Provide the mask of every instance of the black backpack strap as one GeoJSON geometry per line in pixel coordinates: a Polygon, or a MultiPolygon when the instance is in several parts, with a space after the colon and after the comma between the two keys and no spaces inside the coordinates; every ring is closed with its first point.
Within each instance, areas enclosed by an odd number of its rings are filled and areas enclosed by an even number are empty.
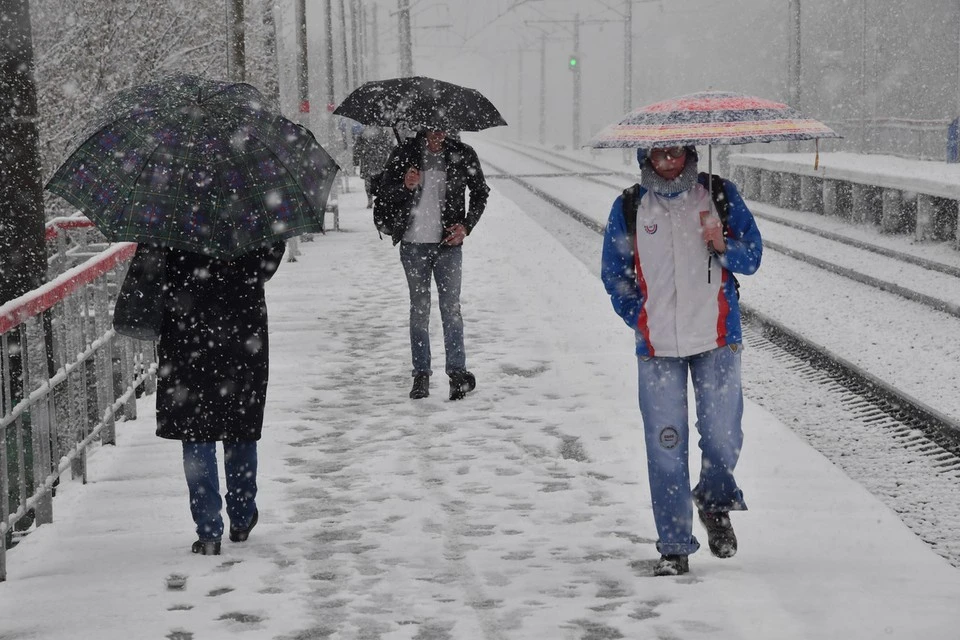
{"type": "Polygon", "coordinates": [[[639,189],[639,184],[635,184],[624,190],[622,196],[622,209],[626,227],[628,234],[632,236],[636,234],[637,220],[637,215],[639,203],[638,197],[639,189]]]}
{"type": "Polygon", "coordinates": [[[698,176],[698,182],[709,189],[713,202],[724,228],[724,232],[726,232],[729,215],[730,205],[725,193],[724,180],[719,176],[715,174],[710,174],[708,180],[708,174],[701,172],[698,176]]]}

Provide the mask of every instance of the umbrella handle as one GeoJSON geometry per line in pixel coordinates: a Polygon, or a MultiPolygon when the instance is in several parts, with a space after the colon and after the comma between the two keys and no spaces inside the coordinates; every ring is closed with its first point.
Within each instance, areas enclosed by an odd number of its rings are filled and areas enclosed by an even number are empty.
{"type": "Polygon", "coordinates": [[[396,126],[393,126],[392,129],[395,135],[398,144],[400,144],[403,142],[400,136],[396,126]]]}

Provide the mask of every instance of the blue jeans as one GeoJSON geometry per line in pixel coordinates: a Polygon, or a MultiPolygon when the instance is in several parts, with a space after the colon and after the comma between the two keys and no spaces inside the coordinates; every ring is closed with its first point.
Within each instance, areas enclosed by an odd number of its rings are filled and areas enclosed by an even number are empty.
{"type": "Polygon", "coordinates": [[[638,357],[639,400],[644,427],[649,479],[655,521],[659,538],[656,549],[665,555],[690,555],[700,547],[692,532],[693,504],[705,511],[730,511],[747,509],[733,475],[743,441],[741,424],[743,409],[741,381],[741,345],[731,345],[688,357],[638,357]],[[692,379],[696,403],[697,427],[702,460],[699,480],[691,493],[688,463],[689,447],[688,402],[688,370],[692,379]]]}
{"type": "MultiPolygon", "coordinates": [[[[216,442],[193,442],[183,441],[184,470],[189,492],[191,512],[199,539],[205,541],[220,541],[224,528],[221,512],[222,503],[220,494],[216,447],[216,442]]],[[[252,520],[256,507],[257,442],[253,441],[223,442],[225,475],[227,488],[226,497],[226,509],[229,520],[235,527],[246,528],[252,520]]]]}
{"type": "Polygon", "coordinates": [[[407,279],[410,296],[410,336],[413,368],[412,375],[432,374],[429,329],[431,298],[431,278],[436,280],[443,331],[446,357],[445,368],[447,374],[466,371],[463,326],[460,303],[462,272],[462,247],[427,243],[413,243],[401,242],[400,255],[407,279]]]}

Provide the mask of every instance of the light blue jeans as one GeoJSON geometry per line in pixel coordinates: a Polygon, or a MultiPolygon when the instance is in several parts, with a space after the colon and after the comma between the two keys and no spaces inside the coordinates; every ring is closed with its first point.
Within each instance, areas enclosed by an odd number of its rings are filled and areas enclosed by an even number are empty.
{"type": "Polygon", "coordinates": [[[638,357],[639,402],[644,425],[649,480],[655,521],[659,538],[656,549],[663,555],[690,555],[700,547],[692,532],[693,504],[707,512],[743,510],[747,508],[733,475],[739,456],[743,439],[741,424],[743,409],[741,378],[741,345],[729,345],[689,357],[638,357]],[[697,428],[702,459],[699,481],[691,492],[689,468],[688,373],[692,378],[696,404],[697,428]]]}
{"type": "Polygon", "coordinates": [[[401,242],[400,255],[405,272],[410,294],[410,335],[412,358],[412,376],[422,373],[432,375],[429,327],[431,300],[431,280],[436,279],[446,356],[445,369],[447,374],[466,371],[463,324],[460,303],[462,272],[462,247],[427,243],[413,243],[401,242]]]}
{"type": "MultiPolygon", "coordinates": [[[[191,442],[183,441],[184,470],[189,493],[191,512],[199,539],[205,541],[220,541],[225,529],[221,515],[222,500],[220,494],[216,448],[217,442],[191,442]]],[[[257,442],[253,441],[223,442],[225,475],[227,488],[226,497],[226,509],[229,520],[235,527],[246,528],[252,520],[256,507],[255,500],[257,492],[257,442]]]]}

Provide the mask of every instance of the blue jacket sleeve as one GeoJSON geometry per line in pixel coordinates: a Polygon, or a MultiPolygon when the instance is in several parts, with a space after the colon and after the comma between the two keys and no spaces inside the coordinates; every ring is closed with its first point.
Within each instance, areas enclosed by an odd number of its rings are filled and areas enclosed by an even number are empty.
{"type": "Polygon", "coordinates": [[[760,265],[762,254],[762,239],[754,218],[741,197],[736,187],[732,182],[725,180],[724,185],[725,194],[730,205],[729,216],[727,223],[728,229],[728,236],[726,240],[726,251],[719,256],[722,266],[734,273],[750,275],[756,272],[760,265]]]}
{"type": "Polygon", "coordinates": [[[615,312],[632,328],[636,328],[643,301],[636,277],[633,248],[631,238],[627,231],[622,208],[622,195],[613,204],[605,230],[602,255],[601,278],[610,297],[615,312]]]}

